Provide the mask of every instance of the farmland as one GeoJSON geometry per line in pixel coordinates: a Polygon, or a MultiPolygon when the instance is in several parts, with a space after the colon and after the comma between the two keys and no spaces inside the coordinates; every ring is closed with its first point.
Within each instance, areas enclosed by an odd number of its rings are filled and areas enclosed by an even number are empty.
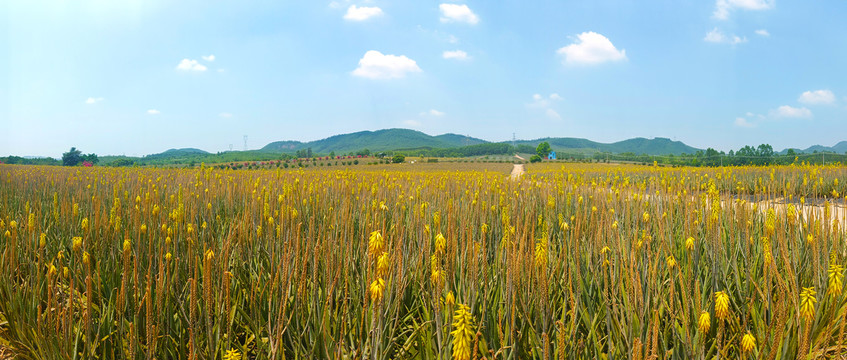
{"type": "Polygon", "coordinates": [[[737,358],[791,359],[847,354],[847,296],[843,288],[847,168],[798,164],[771,167],[671,168],[652,166],[555,163],[527,164],[523,177],[510,179],[511,163],[423,163],[336,168],[238,170],[203,167],[183,169],[21,166],[0,164],[0,350],[27,359],[255,359],[312,358],[343,359],[452,359],[737,358]]]}

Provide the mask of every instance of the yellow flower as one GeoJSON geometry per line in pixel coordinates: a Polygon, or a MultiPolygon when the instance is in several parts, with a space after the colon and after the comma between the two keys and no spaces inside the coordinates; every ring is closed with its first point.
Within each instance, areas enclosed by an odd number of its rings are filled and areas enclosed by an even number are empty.
{"type": "Polygon", "coordinates": [[[666,260],[669,268],[673,269],[675,267],[676,263],[676,261],[673,255],[669,255],[666,260]]]}
{"type": "Polygon", "coordinates": [[[800,312],[802,317],[809,321],[813,320],[815,315],[816,293],[813,287],[804,288],[804,287],[800,295],[800,312]]]}
{"type": "Polygon", "coordinates": [[[124,240],[123,245],[123,250],[124,252],[128,252],[131,251],[132,247],[131,240],[128,238],[124,240]]]}
{"type": "Polygon", "coordinates": [[[700,332],[704,334],[708,333],[708,332],[710,328],[710,315],[707,311],[703,311],[700,315],[698,321],[698,328],[700,332]]]}
{"type": "Polygon", "coordinates": [[[726,320],[729,314],[729,298],[727,294],[723,291],[715,292],[715,309],[716,317],[721,320],[726,320]]]}
{"type": "Polygon", "coordinates": [[[39,248],[44,248],[46,245],[46,240],[47,234],[45,233],[41,233],[39,237],[39,248]]]}
{"type": "Polygon", "coordinates": [[[205,257],[207,261],[210,261],[214,259],[214,252],[210,249],[208,249],[205,253],[205,257]]]}
{"type": "Polygon", "coordinates": [[[648,222],[650,219],[650,215],[649,213],[645,211],[643,215],[643,218],[644,222],[648,222]]]}
{"type": "Polygon", "coordinates": [[[452,291],[449,291],[445,297],[445,305],[451,305],[455,304],[455,299],[454,295],[452,291]]]}
{"type": "Polygon", "coordinates": [[[446,240],[444,236],[440,233],[438,233],[435,238],[435,245],[436,253],[438,253],[442,254],[445,252],[446,244],[446,240]]]}
{"type": "Polygon", "coordinates": [[[54,277],[57,272],[57,268],[51,263],[48,269],[47,276],[50,277],[54,277]]]}
{"type": "Polygon", "coordinates": [[[147,232],[147,228],[146,224],[142,224],[140,228],[140,230],[142,234],[146,234],[147,232]]]}
{"type": "Polygon", "coordinates": [[[387,274],[389,267],[389,256],[387,252],[382,252],[384,253],[378,257],[377,262],[377,270],[380,275],[384,275],[387,274]]]}
{"type": "Polygon", "coordinates": [[[692,237],[687,237],[685,245],[686,249],[690,251],[694,249],[695,243],[695,239],[692,237]]]}
{"type": "Polygon", "coordinates": [[[382,253],[384,244],[384,240],[379,230],[370,233],[368,245],[368,253],[372,256],[378,256],[378,254],[382,253]]]}
{"type": "Polygon", "coordinates": [[[547,241],[546,237],[541,237],[538,241],[536,245],[535,254],[535,260],[536,266],[542,269],[546,268],[547,262],[547,241]]]}
{"type": "Polygon", "coordinates": [[[831,264],[828,271],[828,284],[827,293],[836,296],[841,294],[843,289],[843,266],[836,264],[831,264]]]}
{"type": "Polygon", "coordinates": [[[170,261],[172,257],[172,255],[169,251],[168,253],[166,253],[164,257],[166,261],[170,261]]]}
{"type": "Polygon", "coordinates": [[[815,239],[812,233],[808,233],[806,237],[806,241],[808,245],[814,245],[815,239]]]}
{"type": "Polygon", "coordinates": [[[241,360],[241,355],[238,350],[234,349],[229,349],[226,353],[223,358],[225,360],[241,360]]]}
{"type": "Polygon", "coordinates": [[[88,252],[83,252],[83,256],[82,258],[83,264],[88,265],[90,262],[90,257],[88,252]]]}
{"type": "Polygon", "coordinates": [[[370,296],[372,301],[376,302],[382,299],[385,286],[385,282],[382,278],[378,278],[378,279],[372,282],[369,287],[370,296]]]}
{"type": "Polygon", "coordinates": [[[475,334],[472,315],[469,308],[463,304],[459,304],[455,312],[453,325],[454,329],[451,333],[453,338],[452,343],[452,355],[454,360],[467,360],[471,359],[472,354],[473,339],[475,334]]]}
{"type": "Polygon", "coordinates": [[[30,213],[28,217],[28,226],[27,224],[28,229],[30,232],[34,231],[36,223],[35,213],[30,213]]]}
{"type": "Polygon", "coordinates": [[[750,333],[749,332],[743,336],[741,343],[741,347],[743,352],[750,352],[756,349],[756,340],[754,336],[750,333]]]}
{"type": "Polygon", "coordinates": [[[82,238],[80,237],[73,237],[72,240],[72,250],[75,252],[79,251],[82,245],[82,238]]]}
{"type": "Polygon", "coordinates": [[[83,218],[81,224],[81,228],[83,232],[87,231],[88,229],[89,222],[87,218],[83,218]]]}

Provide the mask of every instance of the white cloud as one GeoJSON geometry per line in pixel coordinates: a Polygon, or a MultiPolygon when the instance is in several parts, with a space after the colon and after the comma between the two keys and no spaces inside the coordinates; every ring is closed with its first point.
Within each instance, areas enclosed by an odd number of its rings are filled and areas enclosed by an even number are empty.
{"type": "Polygon", "coordinates": [[[380,7],[369,7],[365,6],[361,7],[357,7],[356,5],[351,5],[348,9],[346,13],[343,17],[345,20],[358,21],[363,21],[373,17],[380,16],[384,14],[380,7]]]}
{"type": "Polygon", "coordinates": [[[415,61],[403,55],[399,56],[382,54],[381,52],[374,50],[369,50],[359,61],[359,66],[352,73],[352,75],[365,78],[376,79],[381,79],[404,78],[408,73],[419,72],[423,71],[418,66],[415,61]]]}
{"type": "Polygon", "coordinates": [[[232,114],[231,113],[223,112],[219,114],[219,117],[226,118],[231,118],[232,116],[232,114]]]}
{"type": "Polygon", "coordinates": [[[442,55],[443,58],[446,59],[467,60],[470,60],[471,58],[465,51],[459,50],[456,50],[452,51],[444,51],[442,55]]]}
{"type": "Polygon", "coordinates": [[[552,93],[547,97],[545,97],[540,94],[533,94],[532,99],[533,97],[533,102],[528,104],[529,107],[538,108],[546,108],[550,106],[552,101],[561,101],[563,98],[556,93],[552,93]]]}
{"type": "Polygon", "coordinates": [[[160,111],[155,109],[149,109],[148,111],[147,109],[147,114],[152,115],[156,115],[160,114],[160,111]]]}
{"type": "Polygon", "coordinates": [[[771,112],[772,116],[783,118],[811,118],[813,115],[811,111],[807,108],[803,107],[801,108],[797,108],[785,105],[779,107],[771,112]]]}
{"type": "Polygon", "coordinates": [[[410,127],[420,127],[421,125],[421,123],[419,121],[411,119],[409,119],[403,121],[403,124],[410,127]]]}
{"type": "Polygon", "coordinates": [[[454,44],[458,43],[459,41],[459,40],[456,36],[452,35],[448,35],[447,40],[449,43],[454,44]]]}
{"type": "Polygon", "coordinates": [[[765,37],[769,37],[770,35],[770,33],[765,29],[759,29],[754,32],[758,35],[765,37]]]}
{"type": "Polygon", "coordinates": [[[552,119],[555,120],[561,120],[561,117],[555,110],[551,109],[548,108],[545,113],[547,117],[552,119]]]}
{"type": "Polygon", "coordinates": [[[437,110],[435,109],[431,109],[430,111],[429,109],[429,114],[433,116],[440,117],[445,115],[445,113],[437,110]]]}
{"type": "Polygon", "coordinates": [[[751,128],[756,127],[756,124],[752,123],[748,121],[743,117],[737,117],[735,120],[734,124],[736,127],[751,128]]]}
{"type": "Polygon", "coordinates": [[[206,56],[202,56],[202,59],[208,62],[213,62],[215,60],[215,56],[213,55],[210,55],[206,56]]]}
{"type": "Polygon", "coordinates": [[[591,31],[577,35],[577,42],[558,49],[557,53],[564,56],[564,63],[569,64],[586,65],[597,64],[609,61],[622,61],[627,59],[624,49],[618,50],[609,39],[602,35],[591,31]]]}
{"type": "Polygon", "coordinates": [[[461,22],[473,25],[477,24],[479,22],[479,18],[467,5],[451,4],[441,3],[439,7],[441,14],[440,22],[461,22]]]}
{"type": "Polygon", "coordinates": [[[562,100],[562,97],[556,93],[552,93],[549,97],[551,100],[555,100],[557,101],[562,100]]]}
{"type": "Polygon", "coordinates": [[[774,0],[716,0],[715,11],[714,9],[713,17],[717,19],[724,20],[728,19],[730,11],[736,9],[757,11],[766,10],[772,8],[774,4],[774,0]]]}
{"type": "Polygon", "coordinates": [[[88,104],[94,104],[100,102],[104,100],[105,99],[101,97],[93,98],[95,97],[90,97],[86,99],[85,103],[88,104]]]}
{"type": "Polygon", "coordinates": [[[197,71],[201,72],[207,70],[207,67],[199,63],[198,61],[189,59],[183,59],[176,68],[183,71],[197,71]]]}
{"type": "Polygon", "coordinates": [[[733,34],[728,36],[723,34],[717,27],[707,33],[703,40],[707,42],[716,43],[725,43],[734,45],[747,42],[747,38],[738,36],[733,34]]]}
{"type": "Polygon", "coordinates": [[[832,104],[835,102],[836,98],[833,92],[829,90],[823,89],[824,90],[807,91],[803,92],[798,99],[799,102],[804,104],[811,105],[828,104],[832,104]]]}

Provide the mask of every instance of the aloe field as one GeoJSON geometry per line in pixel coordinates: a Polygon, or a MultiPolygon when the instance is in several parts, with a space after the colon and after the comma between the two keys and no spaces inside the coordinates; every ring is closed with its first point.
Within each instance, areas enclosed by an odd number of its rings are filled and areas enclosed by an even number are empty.
{"type": "Polygon", "coordinates": [[[511,164],[437,165],[257,170],[66,167],[0,165],[0,356],[22,359],[380,359],[808,359],[847,356],[847,296],[844,285],[847,167],[795,164],[786,166],[699,168],[591,164],[530,163],[522,177],[510,177],[511,164]]]}

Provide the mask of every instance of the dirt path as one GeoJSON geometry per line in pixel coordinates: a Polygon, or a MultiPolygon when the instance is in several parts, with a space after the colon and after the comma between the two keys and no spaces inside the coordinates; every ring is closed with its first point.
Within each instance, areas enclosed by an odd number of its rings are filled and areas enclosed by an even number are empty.
{"type": "Polygon", "coordinates": [[[524,165],[522,164],[514,164],[510,177],[512,180],[516,180],[520,178],[524,173],[524,165]]]}

